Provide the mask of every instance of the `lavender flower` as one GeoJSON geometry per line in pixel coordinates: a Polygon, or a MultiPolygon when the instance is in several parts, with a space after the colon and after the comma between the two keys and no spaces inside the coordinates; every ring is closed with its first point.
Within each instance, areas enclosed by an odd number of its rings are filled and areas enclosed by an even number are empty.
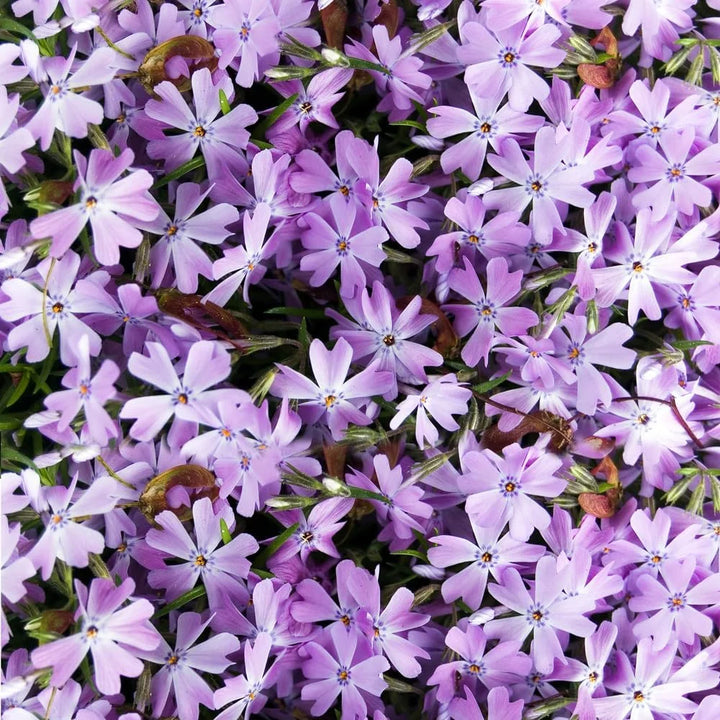
{"type": "Polygon", "coordinates": [[[161,642],[161,636],[149,621],[154,612],[152,604],[146,599],[135,600],[125,607],[121,607],[134,591],[135,585],[131,579],[127,579],[117,586],[110,579],[93,579],[88,588],[76,580],[75,587],[79,606],[77,618],[81,625],[81,631],[66,638],[59,639],[35,649],[31,655],[32,664],[37,668],[51,667],[53,671],[51,683],[58,688],[65,684],[89,652],[93,659],[95,684],[100,691],[108,695],[120,692],[120,677],[138,677],[143,669],[143,663],[137,658],[137,651],[153,650],[161,642]]]}
{"type": "Polygon", "coordinates": [[[129,148],[116,157],[108,150],[91,150],[88,160],[75,150],[74,157],[78,173],[75,190],[80,192],[80,202],[68,207],[37,218],[29,226],[34,237],[40,239],[48,237],[52,239],[51,252],[52,257],[62,257],[89,221],[92,230],[96,257],[102,263],[109,265],[117,263],[120,257],[119,247],[137,247],[142,240],[142,234],[137,228],[137,223],[152,220],[157,216],[160,209],[156,201],[146,193],[153,181],[151,175],[145,170],[132,171],[125,177],[119,178],[132,164],[134,156],[129,148]]]}

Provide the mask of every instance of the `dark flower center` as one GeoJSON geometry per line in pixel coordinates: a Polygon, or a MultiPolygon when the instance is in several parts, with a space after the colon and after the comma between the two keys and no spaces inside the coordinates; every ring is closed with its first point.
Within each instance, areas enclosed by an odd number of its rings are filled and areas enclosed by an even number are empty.
{"type": "Polygon", "coordinates": [[[62,312],[64,308],[63,304],[59,302],[57,302],[53,304],[52,309],[53,313],[57,314],[62,312]]]}
{"type": "Polygon", "coordinates": [[[299,107],[302,112],[307,114],[308,113],[312,110],[312,105],[310,102],[306,101],[302,103],[301,103],[299,107]]]}
{"type": "Polygon", "coordinates": [[[393,335],[391,334],[387,334],[389,335],[384,336],[383,341],[384,344],[389,347],[394,345],[395,343],[395,339],[393,335]]]}

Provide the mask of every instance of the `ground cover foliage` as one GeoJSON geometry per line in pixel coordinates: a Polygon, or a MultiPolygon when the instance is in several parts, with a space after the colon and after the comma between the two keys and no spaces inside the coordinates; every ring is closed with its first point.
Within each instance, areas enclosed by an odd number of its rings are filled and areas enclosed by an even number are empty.
{"type": "Polygon", "coordinates": [[[279,718],[518,720],[715,720],[719,717],[720,383],[720,210],[720,3],[716,0],[176,0],[14,0],[0,9],[0,428],[2,432],[2,711],[7,720],[108,720],[279,718]]]}

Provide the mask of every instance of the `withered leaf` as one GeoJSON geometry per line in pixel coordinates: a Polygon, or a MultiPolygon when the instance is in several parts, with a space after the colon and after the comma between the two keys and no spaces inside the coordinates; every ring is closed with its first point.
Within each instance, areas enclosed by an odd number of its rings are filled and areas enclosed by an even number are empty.
{"type": "Polygon", "coordinates": [[[166,62],[174,57],[181,57],[192,62],[192,71],[207,67],[212,72],[217,68],[218,62],[213,45],[205,39],[194,35],[185,35],[169,39],[153,48],[147,53],[138,70],[138,77],[146,90],[150,95],[154,94],[154,87],[159,83],[167,80],[171,82],[182,92],[191,88],[190,78],[182,76],[175,79],[168,77],[166,70],[166,62]]]}
{"type": "Polygon", "coordinates": [[[245,349],[244,345],[239,347],[232,339],[246,337],[248,333],[247,328],[236,318],[223,308],[209,301],[203,301],[200,295],[185,294],[173,289],[158,291],[156,297],[160,309],[167,314],[180,319],[199,330],[203,330],[211,332],[219,338],[230,342],[240,349],[245,349]],[[208,322],[203,322],[204,317],[222,327],[225,333],[220,332],[211,328],[208,322]]]}
{"type": "Polygon", "coordinates": [[[332,48],[342,50],[348,14],[347,0],[333,0],[328,6],[323,8],[320,12],[322,23],[327,45],[332,48]]]}
{"type": "Polygon", "coordinates": [[[551,439],[547,447],[551,452],[560,453],[566,449],[573,440],[573,432],[567,420],[547,411],[536,411],[529,414],[525,414],[519,424],[511,430],[506,432],[499,430],[498,425],[493,425],[484,432],[482,437],[483,443],[487,448],[497,453],[501,453],[502,449],[513,443],[519,442],[526,434],[551,432],[551,439]]]}
{"type": "Polygon", "coordinates": [[[618,468],[609,456],[605,456],[591,471],[594,476],[603,475],[607,483],[612,486],[603,493],[581,493],[578,497],[578,503],[585,512],[598,518],[611,518],[615,513],[622,495],[622,488],[620,484],[618,468]]]}
{"type": "Polygon", "coordinates": [[[214,474],[202,466],[187,464],[168,469],[150,480],[141,495],[138,502],[139,508],[150,522],[154,522],[155,516],[165,510],[171,510],[183,521],[191,518],[191,508],[184,507],[177,509],[170,507],[167,500],[167,494],[172,487],[180,486],[195,490],[194,499],[209,497],[212,501],[218,497],[219,489],[216,484],[214,474]]]}
{"type": "Polygon", "coordinates": [[[599,89],[606,89],[612,87],[615,83],[619,69],[619,64],[617,60],[611,59],[602,64],[582,63],[577,66],[578,75],[583,81],[586,84],[599,89]]]}

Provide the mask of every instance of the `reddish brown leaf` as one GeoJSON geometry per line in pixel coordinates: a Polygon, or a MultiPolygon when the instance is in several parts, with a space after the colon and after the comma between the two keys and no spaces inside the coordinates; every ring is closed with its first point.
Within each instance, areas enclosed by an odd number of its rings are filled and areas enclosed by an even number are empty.
{"type": "Polygon", "coordinates": [[[167,500],[167,494],[172,487],[181,486],[192,491],[193,499],[196,500],[202,497],[217,498],[219,492],[214,474],[202,466],[188,464],[175,467],[161,473],[150,480],[141,495],[138,502],[139,508],[150,522],[154,522],[156,515],[165,510],[171,510],[183,521],[191,518],[191,509],[186,507],[176,508],[170,507],[167,500]]]}
{"type": "Polygon", "coordinates": [[[562,453],[572,441],[573,433],[569,423],[565,419],[546,411],[537,411],[525,415],[516,427],[507,432],[499,430],[498,425],[493,425],[483,433],[483,444],[489,449],[497,453],[501,453],[502,449],[513,443],[520,442],[526,434],[551,432],[551,439],[548,445],[549,450],[556,453],[562,453]]]}
{"type": "Polygon", "coordinates": [[[382,6],[379,14],[375,20],[373,25],[383,25],[387,29],[390,40],[396,35],[399,22],[399,13],[396,0],[390,0],[382,6]]]}
{"type": "Polygon", "coordinates": [[[596,36],[596,37],[589,41],[591,46],[595,47],[599,45],[602,46],[607,54],[615,58],[619,58],[619,54],[618,43],[616,38],[608,26],[605,26],[596,36]]]}
{"type": "Polygon", "coordinates": [[[230,313],[221,307],[211,302],[203,301],[200,295],[185,294],[173,289],[157,291],[156,298],[160,309],[167,314],[180,319],[199,330],[209,331],[221,339],[229,341],[239,349],[245,349],[244,346],[239,346],[231,339],[246,337],[248,332],[244,325],[230,313]],[[208,319],[223,328],[225,334],[211,328],[208,319]]]}
{"type": "Polygon", "coordinates": [[[598,89],[607,89],[614,85],[616,77],[616,73],[606,64],[599,65],[588,63],[582,63],[577,66],[577,72],[579,77],[585,84],[598,89]]]}
{"type": "Polygon", "coordinates": [[[345,463],[347,452],[347,446],[338,443],[330,444],[330,445],[323,443],[323,452],[328,473],[332,477],[343,478],[345,473],[345,463]]]}
{"type": "Polygon", "coordinates": [[[605,456],[591,471],[593,476],[601,475],[605,477],[607,483],[613,486],[604,493],[581,493],[578,497],[579,506],[587,513],[599,518],[608,518],[614,515],[622,495],[622,488],[620,484],[618,468],[609,456],[605,456]]]}
{"type": "Polygon", "coordinates": [[[172,38],[151,49],[146,55],[138,70],[138,77],[148,93],[153,95],[155,86],[162,81],[169,80],[182,92],[190,89],[191,82],[189,77],[169,78],[166,72],[166,62],[174,57],[181,57],[189,61],[191,66],[191,72],[203,68],[207,68],[212,72],[217,68],[218,62],[214,46],[206,39],[193,35],[185,35],[172,38]]]}
{"type": "Polygon", "coordinates": [[[610,498],[609,494],[589,493],[580,493],[578,497],[578,502],[581,508],[588,514],[598,518],[610,518],[615,514],[617,506],[617,499],[610,498]]]}
{"type": "Polygon", "coordinates": [[[37,198],[39,202],[49,202],[62,205],[67,198],[73,193],[73,183],[69,181],[53,180],[46,180],[41,183],[37,190],[37,198]]]}
{"type": "Polygon", "coordinates": [[[347,0],[333,0],[329,5],[320,11],[321,18],[327,45],[332,48],[342,50],[345,36],[348,13],[347,0]]]}

